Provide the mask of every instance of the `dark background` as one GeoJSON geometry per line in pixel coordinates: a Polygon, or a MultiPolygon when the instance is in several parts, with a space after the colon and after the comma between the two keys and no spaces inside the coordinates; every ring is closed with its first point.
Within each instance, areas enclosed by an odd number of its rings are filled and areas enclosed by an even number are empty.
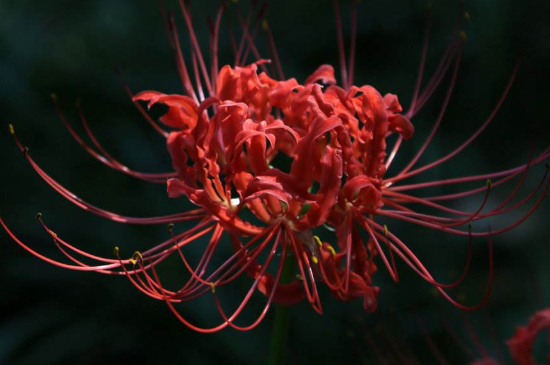
{"type": "MultiPolygon", "coordinates": [[[[38,211],[58,234],[85,250],[109,257],[115,245],[127,254],[167,238],[166,227],[130,227],[103,220],[77,208],[52,191],[27,165],[7,132],[7,123],[12,123],[38,163],[63,185],[95,205],[124,214],[139,216],[171,214],[189,208],[183,201],[167,199],[165,187],[138,181],[111,170],[87,156],[71,138],[56,115],[49,94],[58,93],[63,108],[76,124],[75,99],[82,98],[90,123],[109,151],[130,167],[153,173],[171,170],[164,143],[132,106],[111,68],[120,67],[133,91],[152,89],[168,93],[181,92],[156,1],[16,1],[0,0],[0,122],[6,125],[0,136],[0,212],[4,220],[27,242],[45,255],[60,257],[50,239],[33,218],[38,211]]],[[[254,332],[242,333],[228,330],[212,335],[197,334],[178,323],[163,303],[144,297],[123,278],[62,270],[41,261],[23,251],[2,231],[0,235],[0,364],[57,364],[120,363],[253,364],[266,362],[271,324],[271,314],[254,332]]],[[[401,283],[393,284],[381,266],[375,280],[381,289],[379,310],[373,314],[363,313],[360,302],[340,303],[323,290],[324,316],[319,316],[305,303],[292,307],[288,363],[297,364],[334,362],[376,363],[375,349],[389,357],[412,350],[422,364],[437,363],[425,344],[425,337],[416,320],[418,315],[453,364],[466,363],[468,356],[443,326],[443,316],[472,352],[477,350],[467,334],[469,320],[490,354],[503,353],[508,364],[504,340],[511,336],[516,325],[524,324],[536,310],[550,305],[548,290],[550,267],[548,217],[550,206],[546,201],[531,219],[512,232],[495,237],[495,287],[489,306],[467,317],[440,298],[410,270],[400,263],[401,283]],[[496,342],[487,328],[488,317],[493,324],[496,342]]],[[[490,113],[520,57],[522,62],[516,83],[493,124],[478,140],[458,157],[422,177],[426,180],[502,170],[526,162],[531,141],[539,152],[550,143],[548,118],[550,42],[549,7],[545,1],[495,1],[464,2],[472,21],[466,27],[468,39],[454,97],[442,127],[421,162],[429,162],[458,146],[490,113]]],[[[410,99],[417,71],[425,23],[425,1],[390,2],[377,0],[360,3],[356,84],[371,84],[383,92],[396,93],[406,108],[410,99]]],[[[336,39],[331,1],[273,0],[268,13],[286,76],[302,80],[322,63],[337,64],[336,39]]],[[[466,240],[399,223],[390,226],[443,282],[457,277],[466,253],[466,240]]],[[[451,35],[452,26],[459,11],[458,2],[435,1],[432,13],[433,25],[427,72],[433,71],[451,35]]],[[[481,298],[488,273],[486,240],[476,240],[472,271],[463,286],[452,294],[473,305],[481,298]]],[[[443,88],[415,119],[416,137],[405,144],[395,162],[403,166],[424,140],[441,104],[443,88]]],[[[194,22],[202,45],[207,45],[206,16],[215,15],[217,0],[193,3],[194,22]]],[[[186,316],[200,323],[214,323],[219,315],[201,302],[181,307],[186,316]]],[[[222,32],[220,50],[221,64],[231,62],[227,39],[222,32]]],[[[537,166],[531,171],[525,192],[539,181],[545,168],[537,166]]],[[[480,197],[454,203],[454,207],[475,211],[480,197]]],[[[490,222],[495,229],[518,217],[521,212],[490,222]]],[[[491,205],[503,199],[511,187],[493,191],[491,205]]],[[[176,12],[185,51],[188,43],[182,17],[176,12]]],[[[344,28],[348,29],[349,2],[343,1],[344,28]]],[[[249,311],[258,313],[261,297],[249,311]]],[[[176,10],[176,1],[169,0],[168,7],[176,10]]]]}

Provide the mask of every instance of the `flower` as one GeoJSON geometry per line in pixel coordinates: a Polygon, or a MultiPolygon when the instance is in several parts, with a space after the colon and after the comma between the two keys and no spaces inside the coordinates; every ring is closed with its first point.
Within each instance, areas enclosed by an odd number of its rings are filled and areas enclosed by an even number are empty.
{"type": "MultiPolygon", "coordinates": [[[[321,282],[340,300],[362,299],[364,310],[375,311],[379,289],[373,282],[378,256],[395,281],[399,279],[395,264],[395,255],[455,305],[464,309],[474,309],[484,304],[490,292],[492,273],[492,236],[515,228],[532,214],[541,202],[549,186],[545,175],[536,189],[514,203],[530,167],[550,157],[549,148],[524,164],[506,171],[405,185],[403,181],[442,164],[460,153],[491,123],[515,80],[516,69],[493,112],[473,135],[452,152],[427,165],[415,167],[436,133],[443,118],[457,78],[465,36],[463,32],[454,35],[429,81],[422,87],[428,40],[424,43],[419,74],[409,109],[405,113],[397,96],[389,93],[384,95],[371,85],[354,86],[355,33],[352,33],[350,57],[346,61],[338,1],[335,5],[339,43],[341,82],[338,86],[332,65],[321,65],[302,83],[284,77],[272,34],[261,9],[257,18],[239,19],[243,35],[238,47],[235,41],[235,63],[218,68],[217,47],[224,4],[211,24],[210,65],[206,63],[196,37],[187,3],[180,0],[179,5],[189,33],[191,47],[185,56],[181,47],[173,15],[167,16],[167,28],[185,95],[167,94],[157,91],[143,91],[135,96],[126,85],[127,92],[147,120],[166,140],[174,172],[151,174],[131,170],[108,154],[89,127],[81,105],[77,105],[82,122],[93,145],[88,145],[72,127],[53,97],[58,113],[70,132],[86,151],[111,168],[152,183],[167,183],[168,197],[187,199],[197,206],[195,210],[167,216],[144,218],[124,217],[88,204],[66,189],[39,167],[10,126],[10,132],[29,163],[50,186],[77,206],[114,221],[132,224],[170,224],[171,238],[124,260],[116,247],[113,258],[100,257],[75,248],[51,230],[40,214],[37,219],[71,263],[56,261],[43,256],[24,243],[0,220],[3,227],[16,242],[33,254],[53,264],[70,269],[126,276],[140,291],[155,299],[164,300],[180,321],[197,331],[213,332],[229,326],[241,330],[251,329],[261,322],[272,303],[293,304],[306,299],[319,314],[323,312],[318,286],[321,282]],[[470,238],[470,249],[463,274],[455,283],[443,284],[436,281],[412,250],[386,226],[376,221],[381,216],[470,238]],[[469,267],[472,237],[489,237],[490,279],[486,294],[478,305],[469,307],[455,301],[444,291],[460,284],[469,267]],[[389,178],[385,175],[404,141],[413,137],[414,129],[411,121],[429,100],[447,74],[450,80],[441,110],[427,139],[405,168],[389,178]],[[189,322],[173,304],[192,300],[211,293],[221,318],[221,324],[211,328],[203,328],[189,322]],[[178,290],[169,290],[163,284],[156,267],[172,255],[179,255],[190,276],[178,290]],[[238,308],[227,314],[216,292],[244,275],[248,275],[253,282],[238,308]],[[475,221],[510,212],[532,201],[530,209],[516,222],[497,230],[473,231],[464,227],[475,221]],[[421,197],[408,192],[417,189],[487,180],[481,187],[448,195],[421,197]],[[256,291],[268,297],[265,307],[257,319],[245,327],[234,323],[256,291]],[[520,177],[515,190],[495,208],[484,210],[492,188],[505,183],[515,177],[520,177]],[[210,237],[197,266],[193,267],[180,249],[196,241],[200,237],[210,237]],[[450,208],[440,202],[468,197],[476,194],[483,194],[478,210],[470,212],[450,208]],[[272,62],[261,57],[253,41],[260,26],[266,33],[272,62]],[[229,243],[235,252],[222,263],[214,267],[213,259],[220,247],[229,243]],[[158,125],[141,105],[144,101],[149,109],[160,104],[167,108],[158,125]],[[197,221],[192,229],[176,234],[172,225],[184,221],[197,221]],[[292,161],[288,167],[275,163],[280,155],[292,161]],[[439,212],[428,214],[414,209],[419,205],[439,212]],[[387,144],[392,135],[397,137],[389,154],[387,144]],[[290,280],[282,280],[286,266],[292,275],[290,280]],[[93,265],[85,263],[80,256],[95,261],[93,265]],[[276,72],[268,71],[271,63],[276,72]]],[[[356,28],[356,9],[354,4],[351,27],[356,28]]]]}
{"type": "Polygon", "coordinates": [[[535,365],[537,363],[532,354],[535,341],[538,334],[543,330],[550,327],[550,309],[544,309],[539,311],[532,316],[527,326],[523,327],[518,326],[515,335],[506,342],[510,353],[515,363],[519,365],[535,365]]]}
{"type": "MultiPolygon", "coordinates": [[[[485,346],[480,333],[475,329],[468,316],[464,316],[461,326],[452,326],[445,317],[438,318],[438,322],[443,323],[445,328],[444,336],[438,335],[445,341],[437,341],[436,337],[429,333],[422,318],[418,315],[417,320],[431,357],[431,362],[439,364],[449,364],[448,357],[444,353],[454,346],[449,346],[449,342],[461,350],[453,354],[453,361],[465,355],[468,359],[465,363],[469,365],[497,365],[505,363],[504,356],[499,345],[500,341],[496,338],[492,319],[490,314],[486,313],[486,325],[494,348],[490,349],[485,346]],[[467,342],[462,340],[460,334],[452,327],[463,327],[475,349],[471,350],[467,342]]],[[[515,365],[536,365],[537,363],[533,355],[533,351],[536,339],[539,333],[550,326],[550,309],[546,308],[534,313],[526,327],[517,326],[515,335],[505,342],[515,365]]],[[[382,363],[394,360],[398,363],[407,363],[416,358],[410,343],[402,336],[400,331],[391,332],[383,325],[378,325],[378,336],[367,332],[364,337],[377,360],[382,363]]]]}

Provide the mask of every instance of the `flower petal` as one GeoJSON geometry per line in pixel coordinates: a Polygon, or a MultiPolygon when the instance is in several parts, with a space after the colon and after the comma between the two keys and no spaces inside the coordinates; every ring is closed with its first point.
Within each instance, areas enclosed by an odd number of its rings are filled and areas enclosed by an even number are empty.
{"type": "Polygon", "coordinates": [[[197,111],[198,106],[194,100],[186,96],[180,95],[168,95],[155,91],[144,91],[133,97],[133,101],[149,101],[148,108],[151,108],[154,104],[159,103],[166,105],[169,109],[167,113],[159,119],[159,120],[168,126],[179,129],[192,129],[196,126],[198,117],[197,111]]]}
{"type": "Polygon", "coordinates": [[[309,76],[306,80],[304,84],[305,85],[311,84],[320,81],[325,84],[330,85],[335,85],[336,81],[334,73],[334,69],[331,65],[326,64],[322,65],[309,76]]]}

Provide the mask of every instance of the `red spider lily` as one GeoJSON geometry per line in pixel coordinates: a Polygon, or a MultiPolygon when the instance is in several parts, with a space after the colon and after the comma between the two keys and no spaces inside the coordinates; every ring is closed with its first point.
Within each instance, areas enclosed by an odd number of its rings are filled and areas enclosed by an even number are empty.
{"type": "MultiPolygon", "coordinates": [[[[534,314],[525,327],[518,326],[513,337],[506,341],[509,352],[515,364],[520,365],[536,365],[537,363],[533,355],[533,349],[536,338],[541,331],[550,327],[550,309],[543,309],[534,314]]],[[[480,357],[474,355],[460,339],[451,326],[446,325],[447,329],[457,343],[463,349],[474,359],[467,364],[474,365],[497,365],[503,362],[497,341],[494,337],[494,332],[490,317],[487,317],[489,327],[498,356],[499,360],[492,357],[482,343],[472,325],[466,316],[464,323],[468,333],[476,347],[480,357]]],[[[427,343],[440,364],[449,364],[426,331],[421,320],[420,324],[426,336],[427,343]]]]}
{"type": "Polygon", "coordinates": [[[166,138],[174,173],[150,174],[130,170],[106,151],[90,129],[81,106],[77,105],[81,120],[92,145],[88,144],[72,127],[55,101],[57,110],[69,131],[87,152],[111,168],[152,183],[166,183],[170,198],[184,197],[198,206],[195,210],[175,215],[145,218],[124,217],[98,208],[82,200],[66,189],[39,167],[11,129],[17,144],[32,167],[56,191],[80,207],[111,220],[132,224],[167,224],[193,220],[198,223],[192,229],[178,234],[144,252],[137,252],[129,259],[121,259],[117,247],[114,258],[99,257],[78,249],[55,234],[39,215],[37,219],[71,263],[63,263],[43,256],[25,244],[0,220],[9,235],[29,252],[51,263],[65,268],[126,276],[140,291],[153,298],[163,300],[181,321],[199,332],[213,332],[229,326],[241,330],[253,329],[263,319],[272,303],[293,304],[306,299],[318,313],[323,313],[317,283],[325,284],[336,298],[343,300],[362,299],[364,310],[375,311],[379,289],[372,278],[377,269],[375,259],[378,255],[393,279],[399,281],[394,261],[397,256],[455,305],[463,309],[475,309],[484,304],[491,289],[493,267],[491,237],[515,228],[530,216],[541,202],[549,186],[545,174],[539,185],[527,195],[515,201],[530,168],[550,156],[549,148],[524,164],[505,171],[406,185],[403,181],[445,163],[471,144],[492,121],[508,94],[516,75],[516,69],[495,108],[474,134],[450,153],[424,166],[415,167],[436,133],[443,118],[457,78],[465,36],[463,32],[453,36],[435,72],[423,87],[423,79],[429,32],[428,24],[417,81],[408,111],[404,113],[396,94],[382,94],[370,85],[353,86],[356,15],[355,4],[352,13],[352,35],[349,57],[346,61],[338,1],[335,0],[342,82],[338,87],[332,66],[322,65],[303,82],[284,78],[272,33],[263,18],[263,7],[254,18],[255,6],[246,18],[238,17],[244,35],[238,45],[232,32],[235,65],[218,67],[217,46],[222,14],[226,8],[221,6],[210,28],[210,65],[206,63],[195,34],[188,5],[182,0],[179,4],[190,36],[190,51],[184,56],[172,14],[166,17],[167,30],[185,95],[170,95],[155,91],[145,91],[135,95],[125,86],[134,103],[157,131],[166,138]],[[376,217],[386,217],[465,237],[470,240],[470,250],[463,274],[454,284],[439,283],[405,243],[377,221],[376,217]],[[486,295],[477,306],[468,307],[455,301],[444,290],[459,285],[468,270],[473,237],[489,237],[490,277],[486,295]],[[403,141],[414,136],[412,120],[428,101],[447,74],[450,80],[441,110],[428,137],[406,167],[392,177],[385,176],[403,141]],[[221,317],[221,324],[211,328],[200,328],[189,322],[177,311],[173,304],[192,300],[211,293],[221,317]],[[179,255],[191,277],[179,288],[170,290],[163,285],[156,266],[174,254],[179,255]],[[253,280],[249,290],[236,310],[227,314],[218,299],[217,289],[225,286],[245,274],[253,280]],[[507,213],[531,202],[528,211],[515,222],[500,229],[474,232],[466,227],[472,222],[507,213]],[[421,197],[408,193],[418,188],[482,181],[483,186],[449,195],[421,197]],[[252,324],[243,327],[234,323],[257,290],[267,297],[265,308],[252,324]],[[516,177],[520,178],[513,192],[495,208],[484,211],[491,189],[516,177]],[[193,268],[181,249],[203,235],[210,239],[198,264],[193,268]],[[455,209],[439,203],[468,197],[483,194],[479,208],[474,213],[455,209]],[[259,28],[264,28],[275,71],[270,73],[254,42],[259,28]],[[140,103],[146,101],[148,109],[158,103],[169,109],[160,119],[169,131],[151,119],[140,103]],[[223,264],[213,268],[212,259],[223,242],[230,242],[234,252],[223,264]],[[281,283],[282,268],[291,260],[296,262],[297,279],[289,283],[281,283]],[[293,159],[289,171],[273,164],[279,154],[293,159]],[[396,143],[388,154],[387,138],[397,135],[396,143]],[[427,214],[414,210],[419,206],[432,209],[437,213],[427,214]],[[323,242],[316,234],[332,237],[323,242]],[[94,260],[92,266],[83,260],[94,260]]]}
{"type": "MultiPolygon", "coordinates": [[[[483,329],[486,336],[485,340],[478,328],[472,323],[470,313],[461,312],[461,320],[452,322],[442,311],[431,323],[437,326],[443,325],[442,332],[439,333],[440,339],[435,338],[428,329],[422,315],[415,313],[418,326],[422,333],[430,355],[430,363],[445,365],[460,363],[471,365],[497,365],[507,363],[504,354],[502,343],[498,338],[491,313],[485,309],[483,314],[485,318],[483,329]],[[466,338],[461,337],[461,331],[465,334],[466,338]],[[458,358],[466,358],[460,362],[458,358]]],[[[417,360],[416,346],[412,346],[400,331],[390,331],[384,319],[378,326],[369,326],[364,338],[379,364],[418,364],[426,362],[417,360]],[[371,327],[378,327],[374,332],[371,327]]],[[[518,326],[515,335],[506,341],[508,349],[514,364],[521,365],[536,365],[537,363],[533,355],[534,345],[538,335],[550,326],[550,308],[537,310],[525,327],[518,326]]],[[[531,278],[535,288],[530,287],[527,296],[521,296],[524,302],[526,298],[538,299],[538,305],[543,306],[541,287],[539,279],[531,273],[531,278]]]]}
{"type": "MultiPolygon", "coordinates": [[[[468,316],[464,316],[463,325],[476,351],[472,351],[468,345],[453,328],[444,316],[440,318],[444,325],[446,333],[457,348],[471,359],[465,363],[471,365],[497,365],[505,363],[504,357],[496,338],[491,316],[487,314],[487,327],[497,356],[492,356],[489,351],[484,345],[468,316]]],[[[514,336],[505,342],[515,365],[536,365],[537,363],[533,355],[533,350],[535,341],[540,332],[550,327],[550,309],[543,309],[534,314],[525,327],[518,327],[514,336]]],[[[409,342],[397,333],[390,333],[386,327],[381,327],[376,336],[367,332],[365,338],[379,363],[384,364],[420,364],[409,342]]],[[[456,358],[450,363],[449,356],[442,354],[442,346],[437,344],[427,330],[423,320],[418,316],[418,324],[423,333],[428,348],[433,358],[430,363],[445,365],[456,362],[456,358]]]]}
{"type": "Polygon", "coordinates": [[[550,309],[545,309],[538,312],[530,319],[526,327],[518,327],[514,336],[507,341],[508,348],[516,364],[521,365],[536,365],[536,361],[532,355],[534,343],[538,334],[543,330],[550,327],[550,309]]]}

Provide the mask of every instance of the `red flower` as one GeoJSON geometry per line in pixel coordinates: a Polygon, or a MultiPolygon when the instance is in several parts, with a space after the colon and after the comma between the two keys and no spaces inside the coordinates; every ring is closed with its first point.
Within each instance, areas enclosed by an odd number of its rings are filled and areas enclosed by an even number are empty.
{"type": "Polygon", "coordinates": [[[538,312],[530,319],[526,327],[517,327],[515,335],[507,341],[507,345],[514,362],[519,365],[535,365],[537,363],[532,354],[535,341],[538,334],[543,330],[550,327],[550,309],[546,309],[538,312]]]}
{"type": "MultiPolygon", "coordinates": [[[[377,256],[397,282],[396,255],[455,305],[465,309],[477,308],[484,303],[491,287],[490,279],[486,297],[476,307],[467,307],[454,301],[444,290],[460,283],[444,284],[438,283],[405,243],[377,221],[377,217],[387,217],[450,233],[470,237],[488,237],[515,228],[536,210],[548,188],[546,174],[536,190],[517,202],[512,203],[530,167],[549,157],[549,148],[524,165],[500,172],[406,185],[403,181],[442,164],[462,151],[488,126],[505,99],[515,77],[515,72],[495,109],[479,130],[452,152],[427,165],[414,167],[440,126],[456,80],[463,44],[460,34],[453,38],[438,67],[425,87],[421,87],[427,48],[426,40],[413,101],[405,114],[396,95],[382,94],[372,86],[353,86],[353,56],[346,62],[342,36],[339,43],[342,77],[342,85],[337,87],[333,67],[322,64],[302,85],[296,79],[285,79],[269,28],[265,26],[277,76],[267,70],[268,61],[261,59],[253,41],[258,26],[242,21],[243,36],[240,46],[235,49],[235,66],[226,65],[219,70],[216,49],[223,6],[211,27],[211,64],[208,70],[196,39],[186,4],[179,2],[190,35],[193,85],[171,16],[168,26],[185,95],[168,95],[155,91],[146,91],[134,96],[133,100],[156,130],[166,138],[175,173],[150,174],[131,171],[107,153],[92,133],[80,108],[81,117],[94,146],[86,144],[57,109],[69,130],[86,150],[108,166],[141,179],[157,183],[166,183],[170,198],[184,197],[199,207],[193,211],[164,217],[142,218],[122,217],[95,207],[79,199],[46,174],[34,161],[16,137],[17,144],[38,174],[57,191],[78,206],[115,221],[137,224],[162,224],[196,220],[196,226],[128,259],[121,259],[117,248],[114,259],[98,257],[75,248],[51,231],[39,216],[40,222],[72,264],[61,263],[42,256],[24,244],[0,221],[11,236],[27,250],[49,262],[70,269],[125,275],[140,290],[153,298],[164,300],[182,322],[198,331],[211,332],[229,326],[243,330],[254,328],[262,319],[272,303],[291,304],[306,299],[318,313],[323,313],[317,286],[322,282],[340,300],[362,299],[366,311],[376,310],[379,288],[373,284],[377,256]],[[430,135],[405,169],[391,177],[385,176],[403,141],[413,137],[414,130],[411,120],[426,103],[448,72],[451,79],[444,103],[430,135]],[[213,328],[200,328],[188,322],[174,307],[174,303],[189,301],[208,293],[212,294],[221,316],[221,324],[213,328]],[[178,254],[191,276],[178,290],[169,290],[163,286],[155,267],[173,254],[178,254]],[[474,221],[508,212],[531,201],[535,200],[528,212],[516,222],[500,229],[477,232],[461,228],[474,221]],[[224,311],[216,292],[244,274],[254,280],[240,306],[230,315],[224,311]],[[408,192],[417,188],[496,179],[494,183],[450,195],[419,197],[408,192]],[[259,318],[248,326],[240,327],[234,323],[256,290],[267,296],[267,303],[259,318]],[[494,209],[483,211],[492,188],[515,177],[521,177],[517,187],[507,199],[494,209]],[[198,265],[193,268],[180,249],[202,236],[210,236],[209,242],[198,265]],[[477,211],[469,212],[449,208],[439,202],[467,197],[478,193],[485,194],[477,211]],[[170,131],[156,124],[140,105],[140,101],[165,105],[169,110],[160,120],[170,131]],[[235,252],[223,264],[212,268],[212,258],[220,246],[230,242],[235,252]],[[289,283],[280,283],[283,268],[288,260],[296,260],[297,279],[289,283]],[[289,169],[274,163],[279,154],[292,160],[289,169]],[[440,213],[426,214],[414,210],[417,205],[431,208],[440,213]],[[398,137],[388,155],[387,139],[393,135],[398,137]],[[84,264],[75,254],[97,261],[96,265],[84,264]],[[246,65],[251,52],[256,61],[246,65]]],[[[490,277],[492,273],[492,250],[490,246],[490,277]]]]}

